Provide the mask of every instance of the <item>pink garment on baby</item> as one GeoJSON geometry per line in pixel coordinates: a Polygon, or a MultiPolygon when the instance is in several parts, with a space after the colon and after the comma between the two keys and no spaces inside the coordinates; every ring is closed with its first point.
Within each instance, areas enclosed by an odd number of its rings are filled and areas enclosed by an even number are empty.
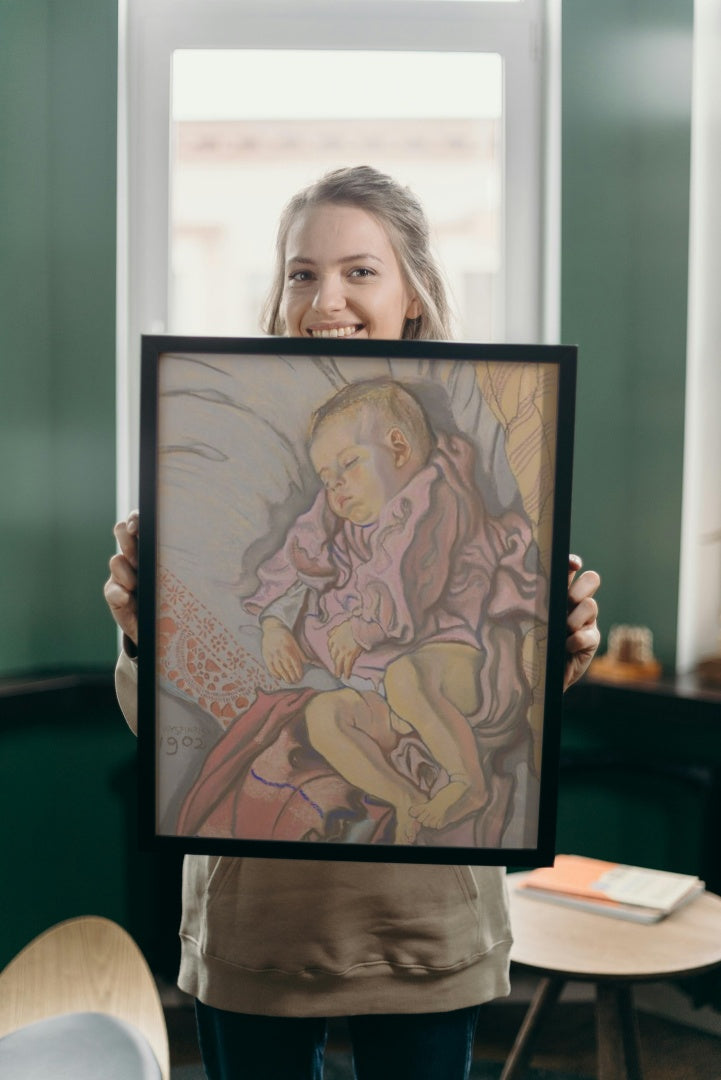
{"type": "Polygon", "coordinates": [[[328,508],[324,491],[319,493],[311,507],[290,528],[281,549],[258,568],[259,589],[243,603],[247,612],[259,615],[298,581],[308,586],[308,600],[295,629],[307,651],[332,673],[333,667],[328,649],[328,631],[350,618],[353,637],[363,650],[353,666],[353,674],[368,678],[378,686],[390,661],[428,642],[460,642],[479,648],[486,635],[483,631],[485,620],[517,622],[518,617],[540,615],[538,569],[525,567],[532,536],[527,520],[512,511],[494,519],[487,515],[474,481],[474,450],[466,437],[440,435],[437,448],[427,463],[383,509],[377,523],[362,527],[337,518],[328,508]]]}

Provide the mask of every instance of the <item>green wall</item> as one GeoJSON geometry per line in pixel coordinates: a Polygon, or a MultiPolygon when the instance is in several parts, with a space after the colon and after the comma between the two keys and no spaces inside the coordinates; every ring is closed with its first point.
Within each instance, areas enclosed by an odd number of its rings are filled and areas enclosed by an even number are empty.
{"type": "Polygon", "coordinates": [[[102,596],[115,514],[115,217],[117,30],[117,0],[0,0],[0,472],[0,677],[58,669],[102,670],[103,685],[52,693],[35,684],[30,692],[0,693],[0,798],[10,848],[1,903],[0,967],[33,936],[63,918],[91,912],[116,919],[149,944],[137,898],[152,904],[152,863],[138,855],[128,821],[134,813],[135,742],[119,716],[110,676],[116,648],[115,630],[102,596]]]}
{"type": "Polygon", "coordinates": [[[104,605],[101,586],[113,545],[114,496],[115,212],[117,27],[117,0],[0,0],[0,340],[1,344],[0,443],[1,566],[0,675],[59,667],[84,668],[112,663],[116,636],[104,605]]]}
{"type": "Polygon", "coordinates": [[[579,367],[572,544],[602,576],[601,627],[604,634],[613,623],[645,624],[653,630],[657,656],[671,669],[675,656],[682,472],[688,236],[692,18],[693,0],[568,0],[563,6],[562,341],[579,345],[579,367]]]}

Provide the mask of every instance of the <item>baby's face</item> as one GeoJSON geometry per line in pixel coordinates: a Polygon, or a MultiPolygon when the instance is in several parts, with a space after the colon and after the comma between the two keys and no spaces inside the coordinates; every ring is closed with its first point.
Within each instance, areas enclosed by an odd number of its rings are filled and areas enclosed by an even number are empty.
{"type": "Polygon", "coordinates": [[[311,461],[327,493],[328,504],[335,514],[358,525],[367,525],[377,521],[383,507],[404,485],[405,481],[397,464],[396,455],[381,426],[367,416],[342,413],[322,421],[310,447],[311,461]]]}

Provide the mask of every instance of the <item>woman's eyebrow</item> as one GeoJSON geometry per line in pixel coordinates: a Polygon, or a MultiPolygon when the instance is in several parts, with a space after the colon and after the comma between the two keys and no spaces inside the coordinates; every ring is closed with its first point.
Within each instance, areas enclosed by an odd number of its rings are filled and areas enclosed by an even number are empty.
{"type": "MultiPolygon", "coordinates": [[[[378,256],[371,253],[359,253],[342,257],[337,261],[344,263],[371,260],[383,265],[383,260],[378,256]]],[[[286,261],[287,265],[295,264],[315,266],[317,262],[311,258],[298,255],[288,257],[286,261]]]]}
{"type": "Polygon", "coordinates": [[[343,257],[339,261],[343,263],[359,261],[371,260],[382,264],[383,260],[379,257],[371,253],[360,253],[343,257]]]}

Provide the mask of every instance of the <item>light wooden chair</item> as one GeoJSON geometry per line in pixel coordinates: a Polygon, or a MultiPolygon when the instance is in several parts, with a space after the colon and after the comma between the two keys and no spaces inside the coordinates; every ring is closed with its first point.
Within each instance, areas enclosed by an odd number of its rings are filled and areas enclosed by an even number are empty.
{"type": "MultiPolygon", "coordinates": [[[[161,1080],[169,1080],[170,1070],[167,1030],[162,1006],[152,974],[139,948],[125,930],[111,920],[95,916],[83,916],[57,924],[34,939],[0,972],[0,1055],[18,1042],[21,1033],[31,1024],[38,1037],[24,1041],[29,1046],[41,1046],[42,1022],[75,1021],[74,1032],[83,1032],[83,1018],[101,1018],[116,1031],[121,1039],[127,1034],[130,1042],[150,1060],[146,1047],[152,1051],[161,1080]]],[[[136,1068],[127,1075],[143,1077],[153,1074],[136,1068]]],[[[80,1048],[85,1042],[75,1034],[72,1041],[80,1048]]],[[[74,1074],[71,1068],[66,1075],[85,1076],[80,1067],[74,1074]]]]}

